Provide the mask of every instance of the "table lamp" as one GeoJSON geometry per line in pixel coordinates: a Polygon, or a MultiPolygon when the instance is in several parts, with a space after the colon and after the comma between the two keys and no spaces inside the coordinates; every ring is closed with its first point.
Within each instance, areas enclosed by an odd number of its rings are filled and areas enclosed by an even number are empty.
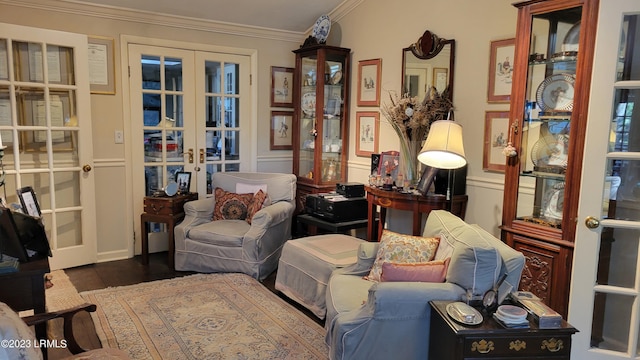
{"type": "Polygon", "coordinates": [[[423,172],[417,190],[423,194],[427,193],[432,184],[439,169],[457,169],[463,167],[467,163],[464,151],[462,135],[462,127],[460,124],[450,120],[440,120],[432,123],[426,140],[422,148],[417,157],[419,161],[427,166],[423,172]]]}

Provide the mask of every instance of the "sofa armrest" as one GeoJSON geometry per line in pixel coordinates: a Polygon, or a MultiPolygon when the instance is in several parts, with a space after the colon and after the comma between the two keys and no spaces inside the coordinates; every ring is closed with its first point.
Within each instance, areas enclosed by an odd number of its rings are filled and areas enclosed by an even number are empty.
{"type": "Polygon", "coordinates": [[[291,236],[291,223],[295,206],[288,202],[282,201],[273,204],[262,209],[257,212],[252,219],[251,226],[243,238],[243,249],[255,259],[260,259],[280,248],[291,236]]]}
{"type": "Polygon", "coordinates": [[[414,318],[422,316],[424,309],[421,305],[433,300],[446,300],[459,301],[466,295],[466,291],[461,287],[452,283],[404,282],[381,282],[374,285],[370,288],[367,304],[372,306],[372,316],[377,319],[398,319],[403,317],[414,318]]]}
{"type": "Polygon", "coordinates": [[[357,256],[357,263],[334,270],[332,274],[350,275],[363,276],[368,275],[370,271],[376,258],[377,253],[379,246],[379,242],[364,242],[359,245],[357,256]]]}
{"type": "Polygon", "coordinates": [[[215,204],[215,198],[213,197],[186,202],[184,205],[185,217],[192,217],[201,219],[205,219],[210,222],[213,217],[213,215],[215,204]]]}

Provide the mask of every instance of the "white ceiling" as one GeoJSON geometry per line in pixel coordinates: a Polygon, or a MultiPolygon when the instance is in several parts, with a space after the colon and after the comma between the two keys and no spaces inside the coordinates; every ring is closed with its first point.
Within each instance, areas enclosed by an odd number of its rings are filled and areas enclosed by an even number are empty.
{"type": "Polygon", "coordinates": [[[78,0],[75,2],[83,2],[118,8],[131,9],[172,15],[244,25],[304,33],[312,27],[318,17],[324,14],[328,14],[345,0],[78,0]]]}

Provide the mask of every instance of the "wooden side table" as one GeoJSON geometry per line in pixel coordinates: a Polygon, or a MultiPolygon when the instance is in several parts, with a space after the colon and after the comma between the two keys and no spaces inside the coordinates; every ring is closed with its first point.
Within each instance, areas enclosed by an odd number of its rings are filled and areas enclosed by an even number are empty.
{"type": "MultiPolygon", "coordinates": [[[[0,276],[0,301],[6,304],[17,312],[33,309],[35,314],[46,313],[45,282],[44,275],[50,272],[50,270],[48,258],[43,258],[19,264],[19,268],[17,272],[2,274],[0,276]]],[[[47,339],[46,328],[46,324],[35,325],[36,337],[39,339],[47,339]]],[[[46,354],[46,350],[42,354],[46,354]]]]}
{"type": "Polygon", "coordinates": [[[421,195],[413,194],[407,194],[394,190],[384,190],[378,187],[364,186],[367,193],[368,209],[368,214],[367,237],[368,241],[379,241],[385,223],[387,208],[400,210],[411,211],[413,220],[412,231],[412,235],[421,236],[422,218],[421,214],[427,214],[433,210],[448,209],[451,207],[450,211],[464,220],[468,198],[468,195],[454,195],[452,202],[447,200],[444,195],[436,194],[421,195]],[[379,220],[377,228],[375,220],[377,211],[377,206],[380,206],[379,220]]]}
{"type": "Polygon", "coordinates": [[[182,194],[171,197],[160,197],[148,196],[144,198],[144,212],[141,216],[142,234],[141,238],[142,252],[142,263],[147,266],[149,261],[148,257],[149,249],[148,242],[149,222],[166,223],[168,230],[168,264],[172,269],[174,266],[175,244],[174,239],[174,228],[176,224],[184,218],[184,203],[198,199],[198,193],[190,193],[186,194],[182,194]]]}
{"type": "Polygon", "coordinates": [[[475,326],[465,326],[454,321],[446,314],[446,306],[452,301],[430,301],[431,311],[429,358],[443,360],[488,359],[570,359],[571,349],[571,337],[577,330],[563,320],[560,328],[550,329],[539,329],[534,322],[530,322],[530,329],[508,329],[501,326],[492,318],[485,318],[482,324],[475,326]]]}
{"type": "MultiPolygon", "coordinates": [[[[298,224],[303,224],[307,225],[307,233],[311,236],[317,234],[317,230],[318,228],[334,234],[341,234],[353,229],[363,228],[367,227],[368,220],[367,219],[339,222],[330,222],[309,214],[301,214],[296,217],[298,224]]],[[[302,229],[299,229],[299,234],[303,233],[302,229]]]]}

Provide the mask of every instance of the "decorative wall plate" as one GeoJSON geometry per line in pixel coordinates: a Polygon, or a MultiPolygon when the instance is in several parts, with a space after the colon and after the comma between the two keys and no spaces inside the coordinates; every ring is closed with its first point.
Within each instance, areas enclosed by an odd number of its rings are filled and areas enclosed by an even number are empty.
{"type": "Polygon", "coordinates": [[[563,39],[562,48],[563,51],[578,51],[579,47],[579,43],[580,29],[581,22],[579,21],[573,25],[569,30],[563,39]]]}
{"type": "Polygon", "coordinates": [[[316,100],[316,95],[314,92],[310,92],[303,95],[302,98],[301,108],[304,113],[309,116],[313,116],[315,114],[316,100]]]}
{"type": "Polygon", "coordinates": [[[555,136],[547,135],[542,137],[532,146],[531,155],[531,159],[534,165],[538,167],[555,166],[559,166],[563,168],[567,168],[567,155],[566,150],[567,148],[568,136],[560,134],[555,136]]]}
{"type": "Polygon", "coordinates": [[[328,15],[323,15],[318,18],[313,27],[311,35],[320,43],[325,43],[329,34],[331,26],[331,21],[328,15]]]}
{"type": "Polygon", "coordinates": [[[339,84],[342,78],[342,71],[338,70],[333,74],[333,75],[331,78],[331,83],[334,84],[339,84]]]}
{"type": "Polygon", "coordinates": [[[573,104],[575,77],[574,75],[562,73],[564,74],[555,74],[548,77],[540,84],[536,92],[536,100],[542,112],[543,111],[571,111],[573,108],[573,104]]]}
{"type": "Polygon", "coordinates": [[[562,220],[563,213],[564,195],[565,182],[561,182],[554,185],[551,189],[546,192],[544,196],[543,207],[543,216],[549,219],[558,220],[562,220]]]}

